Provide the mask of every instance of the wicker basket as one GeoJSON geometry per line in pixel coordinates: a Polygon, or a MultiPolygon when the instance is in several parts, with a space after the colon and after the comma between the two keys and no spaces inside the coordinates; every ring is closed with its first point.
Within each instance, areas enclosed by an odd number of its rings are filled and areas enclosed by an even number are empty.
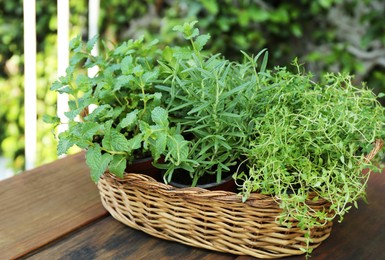
{"type": "MultiPolygon", "coordinates": [[[[277,224],[276,219],[281,211],[276,201],[270,196],[253,193],[245,203],[241,203],[241,199],[236,193],[221,191],[211,191],[199,188],[178,188],[158,182],[144,174],[126,174],[122,180],[106,172],[98,183],[103,205],[115,219],[131,227],[145,232],[153,236],[211,250],[239,255],[247,255],[262,258],[277,258],[305,253],[299,249],[306,247],[305,232],[296,227],[296,223],[290,228],[277,224]]],[[[326,225],[312,230],[311,235],[312,240],[310,247],[315,248],[330,235],[333,223],[329,221],[326,225]]],[[[316,210],[321,210],[331,206],[327,201],[320,199],[315,202],[311,201],[309,205],[316,210]]],[[[375,145],[374,151],[368,155],[367,159],[370,160],[380,148],[382,142],[375,145]]]]}

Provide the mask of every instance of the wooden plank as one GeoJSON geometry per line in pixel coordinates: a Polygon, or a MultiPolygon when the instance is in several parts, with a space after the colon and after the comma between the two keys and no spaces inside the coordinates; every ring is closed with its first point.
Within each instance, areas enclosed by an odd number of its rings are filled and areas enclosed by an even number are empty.
{"type": "Polygon", "coordinates": [[[53,245],[49,245],[37,253],[28,257],[29,260],[52,259],[147,259],[181,259],[185,260],[194,259],[217,260],[217,259],[226,260],[234,259],[236,256],[191,247],[174,242],[164,240],[153,237],[143,232],[127,227],[110,216],[64,238],[53,245]]]}
{"type": "Polygon", "coordinates": [[[96,185],[90,180],[89,171],[85,163],[84,153],[79,153],[26,172],[22,174],[0,182],[0,255],[3,260],[22,256],[58,238],[107,214],[101,204],[96,185]]]}

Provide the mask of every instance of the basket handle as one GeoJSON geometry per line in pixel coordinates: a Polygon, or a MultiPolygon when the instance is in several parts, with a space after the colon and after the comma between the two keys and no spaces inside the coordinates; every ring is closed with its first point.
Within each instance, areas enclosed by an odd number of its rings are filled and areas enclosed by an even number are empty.
{"type": "Polygon", "coordinates": [[[371,161],[383,146],[384,145],[384,141],[382,139],[378,139],[374,142],[374,146],[371,152],[365,156],[365,162],[368,163],[371,161]]]}

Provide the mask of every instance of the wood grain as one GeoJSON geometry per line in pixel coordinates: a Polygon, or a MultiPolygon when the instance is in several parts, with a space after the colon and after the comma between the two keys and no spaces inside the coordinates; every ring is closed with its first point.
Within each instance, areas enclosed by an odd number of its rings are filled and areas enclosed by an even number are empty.
{"type": "Polygon", "coordinates": [[[39,252],[29,257],[30,260],[51,259],[139,259],[150,260],[177,259],[190,260],[194,259],[215,260],[220,259],[227,260],[234,259],[236,256],[191,247],[174,242],[167,241],[150,236],[143,232],[132,229],[122,224],[111,217],[108,217],[91,225],[80,231],[67,237],[51,246],[50,245],[39,252]]]}
{"type": "Polygon", "coordinates": [[[6,259],[20,257],[58,238],[107,214],[100,202],[100,198],[96,186],[89,177],[89,171],[84,161],[84,153],[67,157],[0,182],[0,259],[6,259]]]}

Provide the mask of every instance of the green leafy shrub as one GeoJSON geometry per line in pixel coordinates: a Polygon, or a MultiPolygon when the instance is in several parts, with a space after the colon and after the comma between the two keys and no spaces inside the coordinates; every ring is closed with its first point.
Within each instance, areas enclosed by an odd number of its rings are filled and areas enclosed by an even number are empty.
{"type": "Polygon", "coordinates": [[[198,28],[194,28],[195,22],[175,26],[174,30],[181,32],[186,40],[190,41],[191,47],[177,47],[165,49],[166,61],[161,63],[166,78],[161,85],[156,87],[168,93],[166,102],[172,121],[180,125],[183,133],[188,141],[189,153],[182,165],[172,162],[157,166],[166,169],[165,177],[169,183],[176,169],[183,169],[188,172],[192,179],[192,186],[196,185],[201,177],[208,174],[216,175],[216,179],[219,183],[224,172],[231,172],[231,166],[239,165],[242,152],[241,148],[246,144],[249,128],[249,120],[250,114],[247,110],[247,97],[255,82],[254,66],[247,59],[243,64],[231,62],[218,54],[203,55],[203,48],[210,38],[209,34],[200,34],[198,28]]]}
{"type": "Polygon", "coordinates": [[[143,39],[127,41],[102,55],[94,56],[90,53],[98,37],[95,37],[85,45],[79,37],[71,41],[70,47],[73,52],[66,75],[62,77],[52,85],[51,90],[70,95],[69,110],[65,115],[69,122],[61,122],[58,117],[46,117],[46,121],[55,124],[68,124],[68,130],[59,134],[58,155],[65,154],[74,145],[87,150],[86,161],[91,170],[91,177],[96,183],[107,168],[115,175],[122,177],[127,165],[132,163],[134,159],[152,156],[156,162],[167,150],[179,152],[170,152],[171,159],[178,162],[181,155],[186,154],[184,144],[185,142],[179,132],[179,128],[174,127],[169,124],[167,111],[163,108],[161,102],[162,94],[153,88],[159,77],[159,71],[157,60],[160,55],[156,46],[157,42],[144,43],[143,39]],[[79,65],[85,69],[98,66],[99,71],[95,77],[88,77],[79,65]],[[95,109],[84,116],[84,112],[91,105],[96,105],[95,109]]]}
{"type": "Polygon", "coordinates": [[[255,111],[254,126],[249,145],[245,150],[249,172],[238,173],[235,177],[240,180],[244,201],[253,191],[274,196],[283,210],[280,221],[289,225],[292,218],[300,221],[298,225],[309,233],[312,227],[323,225],[327,221],[331,221],[338,216],[342,219],[354,203],[357,208],[357,200],[365,197],[365,189],[370,173],[363,173],[364,169],[378,170],[379,156],[369,163],[365,157],[372,150],[377,139],[385,139],[385,110],[379,103],[372,91],[365,86],[358,88],[353,85],[351,76],[343,74],[326,74],[319,83],[313,82],[313,75],[300,72],[300,68],[297,64],[298,73],[293,73],[281,67],[259,74],[260,83],[255,98],[249,100],[255,111]],[[315,194],[314,199],[324,198],[331,203],[330,209],[314,213],[305,202],[315,194]]]}

